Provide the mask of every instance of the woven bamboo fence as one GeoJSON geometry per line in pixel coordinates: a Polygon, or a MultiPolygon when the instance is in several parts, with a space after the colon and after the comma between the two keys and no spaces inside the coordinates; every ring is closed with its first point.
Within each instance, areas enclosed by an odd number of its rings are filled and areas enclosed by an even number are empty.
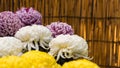
{"type": "Polygon", "coordinates": [[[89,55],[94,57],[94,59],[92,61],[96,63],[102,68],[119,68],[120,66],[120,0],[0,0],[0,12],[7,10],[14,11],[15,11],[22,7],[32,7],[37,10],[42,14],[43,18],[43,20],[42,21],[44,25],[50,24],[51,22],[58,21],[66,22],[71,25],[74,29],[76,34],[80,35],[81,36],[87,40],[89,47],[89,55]]]}

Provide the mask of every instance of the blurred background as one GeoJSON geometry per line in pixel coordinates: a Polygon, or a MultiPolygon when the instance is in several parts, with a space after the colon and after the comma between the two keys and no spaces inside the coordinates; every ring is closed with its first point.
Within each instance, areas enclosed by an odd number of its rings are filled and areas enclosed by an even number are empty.
{"type": "Polygon", "coordinates": [[[120,0],[0,0],[0,12],[8,10],[14,12],[22,7],[32,7],[37,10],[42,14],[43,18],[42,21],[44,26],[45,25],[52,23],[50,22],[60,21],[65,22],[72,26],[74,28],[75,34],[77,34],[81,36],[87,40],[89,47],[89,55],[94,57],[94,59],[92,61],[96,63],[102,68],[119,68],[120,66],[120,0]]]}

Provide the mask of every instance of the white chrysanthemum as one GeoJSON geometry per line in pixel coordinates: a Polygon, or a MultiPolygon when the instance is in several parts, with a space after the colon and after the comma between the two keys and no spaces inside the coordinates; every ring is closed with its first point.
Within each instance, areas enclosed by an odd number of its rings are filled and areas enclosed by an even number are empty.
{"type": "Polygon", "coordinates": [[[13,37],[1,37],[0,40],[0,57],[10,55],[19,55],[23,53],[21,52],[23,48],[23,44],[20,40],[13,37]]]}
{"type": "Polygon", "coordinates": [[[70,58],[77,59],[81,57],[89,59],[88,54],[88,44],[87,43],[83,38],[76,35],[60,35],[56,37],[57,38],[52,39],[50,43],[49,44],[50,50],[49,54],[55,56],[53,57],[57,56],[57,60],[59,60],[60,57],[65,58],[70,58]]]}
{"type": "Polygon", "coordinates": [[[48,50],[49,48],[48,49],[48,44],[50,41],[52,37],[52,34],[48,28],[41,25],[34,25],[30,26],[27,26],[20,29],[18,29],[20,30],[16,32],[15,37],[19,39],[23,42],[25,43],[25,48],[27,45],[29,52],[31,49],[32,48],[36,49],[34,50],[39,50],[39,46],[40,46],[44,49],[48,50]]]}

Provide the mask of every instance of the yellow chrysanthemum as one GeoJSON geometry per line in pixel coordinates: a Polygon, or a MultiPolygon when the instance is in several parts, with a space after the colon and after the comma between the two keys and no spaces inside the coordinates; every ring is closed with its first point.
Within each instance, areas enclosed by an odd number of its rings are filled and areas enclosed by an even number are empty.
{"type": "Polygon", "coordinates": [[[27,62],[25,62],[27,61],[19,57],[15,56],[5,56],[7,57],[0,58],[0,68],[30,68],[30,64],[27,62]]]}
{"type": "Polygon", "coordinates": [[[28,62],[30,62],[28,63],[32,66],[30,67],[37,68],[60,68],[61,66],[57,64],[53,56],[50,55],[44,52],[36,51],[30,51],[26,53],[21,56],[21,58],[27,59],[25,60],[28,62]]]}
{"type": "Polygon", "coordinates": [[[67,62],[61,67],[64,68],[98,68],[100,67],[96,64],[92,62],[85,59],[80,59],[82,60],[76,60],[68,62],[67,62]]]}

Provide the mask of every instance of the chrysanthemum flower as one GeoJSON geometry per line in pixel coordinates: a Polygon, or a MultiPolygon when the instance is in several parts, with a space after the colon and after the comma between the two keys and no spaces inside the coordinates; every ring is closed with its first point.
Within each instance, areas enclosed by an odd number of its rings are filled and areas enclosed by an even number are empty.
{"type": "Polygon", "coordinates": [[[9,11],[3,11],[5,12],[1,12],[0,15],[0,34],[1,38],[3,36],[13,36],[14,35],[16,31],[19,31],[17,30],[25,25],[22,23],[21,22],[17,15],[9,11]]]}
{"type": "Polygon", "coordinates": [[[21,56],[20,55],[22,54],[23,44],[20,40],[14,37],[10,37],[6,36],[8,37],[1,37],[0,40],[0,57],[11,55],[21,56]]]}
{"type": "Polygon", "coordinates": [[[42,22],[41,19],[42,21],[42,17],[40,13],[32,8],[21,8],[20,10],[16,11],[16,13],[22,22],[23,23],[26,25],[39,24],[43,23],[42,22]]]}
{"type": "Polygon", "coordinates": [[[25,60],[29,62],[29,64],[31,64],[33,68],[60,68],[60,65],[57,64],[54,58],[55,57],[53,57],[48,54],[44,52],[36,51],[31,51],[27,52],[21,56],[22,58],[27,59],[25,60]]]}
{"type": "Polygon", "coordinates": [[[88,55],[88,45],[86,41],[84,41],[86,40],[81,37],[77,35],[60,35],[50,41],[49,45],[50,49],[50,51],[48,53],[53,56],[57,58],[55,59],[59,62],[58,63],[62,64],[65,62],[61,62],[61,59],[59,58],[62,58],[66,60],[67,59],[77,59],[82,58],[91,59],[93,58],[89,58],[88,55]]]}
{"type": "Polygon", "coordinates": [[[35,25],[35,24],[31,26],[22,27],[24,28],[18,29],[20,30],[16,32],[15,37],[19,39],[24,43],[26,44],[23,46],[27,47],[25,48],[30,51],[30,50],[35,49],[33,50],[47,51],[49,50],[49,46],[48,45],[50,41],[52,38],[52,34],[50,30],[46,27],[42,25],[35,25]]]}
{"type": "Polygon", "coordinates": [[[77,59],[81,57],[90,59],[88,56],[88,45],[86,41],[84,41],[86,40],[81,37],[77,35],[60,35],[50,41],[49,45],[50,49],[49,54],[55,57],[56,56],[57,56],[57,60],[59,60],[60,57],[65,58],[70,58],[77,59]]]}
{"type": "Polygon", "coordinates": [[[80,59],[82,60],[76,60],[68,62],[67,62],[61,67],[64,68],[98,68],[100,67],[96,64],[92,62],[85,59],[80,59]]]}
{"type": "Polygon", "coordinates": [[[71,34],[70,35],[74,34],[74,32],[71,26],[66,23],[61,22],[57,21],[59,22],[53,22],[49,25],[47,27],[51,30],[53,38],[54,37],[55,37],[61,34],[65,34],[63,35],[67,34],[71,34]]]}
{"type": "Polygon", "coordinates": [[[0,58],[0,68],[33,68],[31,66],[26,60],[16,56],[5,56],[7,57],[0,58]]]}

